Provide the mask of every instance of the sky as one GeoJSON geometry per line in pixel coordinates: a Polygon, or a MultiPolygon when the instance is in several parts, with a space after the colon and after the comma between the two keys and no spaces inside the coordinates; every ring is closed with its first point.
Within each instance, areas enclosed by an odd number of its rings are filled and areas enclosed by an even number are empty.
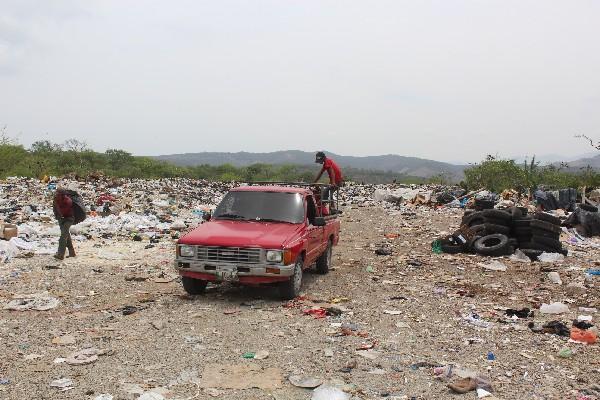
{"type": "Polygon", "coordinates": [[[417,0],[365,1],[343,0],[161,1],[145,0],[0,0],[0,127],[26,147],[38,139],[60,142],[73,137],[86,142],[94,149],[121,148],[140,156],[205,151],[329,150],[344,155],[398,154],[446,161],[475,162],[490,154],[504,157],[553,154],[569,157],[593,150],[576,133],[600,139],[600,1],[592,0],[417,0]]]}

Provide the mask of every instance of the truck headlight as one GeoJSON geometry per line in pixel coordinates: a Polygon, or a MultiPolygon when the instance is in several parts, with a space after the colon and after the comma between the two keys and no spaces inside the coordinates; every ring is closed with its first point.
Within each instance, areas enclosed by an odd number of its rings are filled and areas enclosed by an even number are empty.
{"type": "Polygon", "coordinates": [[[193,257],[194,255],[194,246],[182,245],[180,247],[180,255],[183,257],[193,257]]]}
{"type": "Polygon", "coordinates": [[[283,258],[283,252],[279,250],[268,250],[266,253],[266,258],[267,262],[278,263],[282,262],[283,258]]]}

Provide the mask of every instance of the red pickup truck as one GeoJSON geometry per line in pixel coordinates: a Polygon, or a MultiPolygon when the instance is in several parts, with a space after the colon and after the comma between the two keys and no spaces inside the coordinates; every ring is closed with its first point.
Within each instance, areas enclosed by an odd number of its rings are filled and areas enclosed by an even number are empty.
{"type": "Polygon", "coordinates": [[[336,214],[324,216],[329,208],[321,202],[321,186],[249,186],[236,187],[226,195],[206,222],[180,238],[177,244],[175,265],[182,279],[184,289],[190,294],[201,294],[209,282],[233,281],[245,285],[271,284],[279,286],[281,296],[286,299],[292,299],[300,294],[303,272],[314,265],[318,273],[326,274],[331,264],[333,247],[339,241],[340,223],[336,214]]]}

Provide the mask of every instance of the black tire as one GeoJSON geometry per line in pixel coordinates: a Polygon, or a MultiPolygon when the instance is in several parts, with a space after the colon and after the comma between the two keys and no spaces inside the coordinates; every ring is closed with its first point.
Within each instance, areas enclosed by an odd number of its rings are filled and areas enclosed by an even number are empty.
{"type": "Polygon", "coordinates": [[[509,245],[513,247],[514,248],[518,247],[518,240],[515,238],[509,238],[509,245]]]}
{"type": "Polygon", "coordinates": [[[509,240],[507,236],[502,234],[493,234],[479,238],[474,244],[474,249],[477,254],[488,256],[499,256],[508,254],[510,250],[509,240]]]}
{"type": "Polygon", "coordinates": [[[328,242],[328,245],[324,253],[317,259],[316,264],[316,272],[320,274],[327,274],[331,265],[333,244],[331,238],[328,242]]]}
{"type": "Polygon", "coordinates": [[[532,229],[531,232],[532,236],[543,237],[554,239],[558,240],[560,238],[560,234],[547,231],[538,229],[532,229]]]}
{"type": "Polygon", "coordinates": [[[513,223],[516,220],[522,219],[524,215],[521,210],[517,207],[514,207],[510,209],[511,219],[513,223]]]}
{"type": "Polygon", "coordinates": [[[470,227],[476,225],[483,223],[484,221],[483,217],[480,212],[473,212],[469,214],[465,214],[462,219],[462,224],[470,227]]]}
{"type": "Polygon", "coordinates": [[[499,234],[508,235],[510,232],[510,228],[503,225],[490,224],[486,223],[487,224],[484,224],[486,234],[488,235],[495,234],[499,234]]]}
{"type": "Polygon", "coordinates": [[[554,225],[560,226],[561,222],[559,218],[544,212],[537,212],[534,217],[535,220],[545,221],[550,223],[554,225]]]}
{"type": "MultiPolygon", "coordinates": [[[[473,233],[477,234],[483,234],[485,230],[485,225],[481,224],[483,225],[475,225],[471,227],[470,228],[473,233]]],[[[481,236],[483,235],[479,235],[481,236]]]]}
{"type": "Polygon", "coordinates": [[[476,211],[474,210],[465,210],[463,217],[463,218],[468,216],[474,213],[476,211]]]}
{"type": "Polygon", "coordinates": [[[487,223],[495,225],[499,225],[509,227],[511,226],[511,222],[509,221],[504,220],[495,218],[485,217],[484,218],[485,223],[487,223]]]}
{"type": "Polygon", "coordinates": [[[472,239],[466,243],[466,250],[469,252],[474,252],[474,244],[478,239],[482,237],[483,236],[478,235],[474,235],[472,239]]]}
{"type": "Polygon", "coordinates": [[[586,204],[578,204],[578,207],[583,210],[585,211],[594,212],[598,212],[598,208],[597,207],[586,204]]]}
{"type": "Polygon", "coordinates": [[[482,211],[482,215],[487,218],[491,218],[506,221],[506,223],[510,223],[512,219],[512,215],[506,211],[493,209],[490,209],[482,211]]]}
{"type": "Polygon", "coordinates": [[[557,226],[545,221],[537,220],[532,220],[531,223],[531,227],[537,229],[555,233],[556,234],[560,234],[562,230],[560,226],[557,226]]]}
{"type": "Polygon", "coordinates": [[[532,236],[532,229],[529,227],[518,227],[514,229],[514,231],[516,236],[532,236]]]}
{"type": "Polygon", "coordinates": [[[513,226],[516,228],[520,228],[525,227],[529,228],[530,227],[531,219],[518,219],[514,221],[513,222],[513,226]]]}
{"type": "Polygon", "coordinates": [[[299,256],[294,266],[294,271],[292,276],[290,276],[290,279],[280,284],[279,289],[280,296],[285,300],[291,300],[299,296],[301,290],[303,270],[303,258],[299,256]]]}
{"type": "Polygon", "coordinates": [[[464,251],[464,246],[462,245],[447,244],[443,244],[442,243],[441,248],[444,253],[452,254],[456,254],[461,253],[464,251]]]}
{"type": "Polygon", "coordinates": [[[184,289],[188,294],[192,295],[196,295],[204,293],[208,282],[204,280],[196,279],[184,276],[182,276],[182,284],[184,289]]]}
{"type": "Polygon", "coordinates": [[[532,241],[533,244],[537,244],[545,246],[549,248],[552,248],[558,251],[562,250],[563,249],[561,241],[551,238],[537,236],[533,236],[532,241]]]}
{"type": "Polygon", "coordinates": [[[493,209],[494,205],[495,207],[495,202],[490,200],[475,199],[475,209],[479,211],[489,209],[493,209]]]}
{"type": "Polygon", "coordinates": [[[560,248],[562,249],[557,249],[546,246],[538,243],[531,242],[529,243],[524,245],[525,248],[533,249],[543,251],[541,252],[554,253],[560,253],[566,256],[567,254],[567,250],[560,248]]]}
{"type": "Polygon", "coordinates": [[[539,250],[532,249],[528,248],[521,248],[520,250],[528,257],[533,261],[537,261],[537,257],[543,253],[543,251],[539,250]]]}

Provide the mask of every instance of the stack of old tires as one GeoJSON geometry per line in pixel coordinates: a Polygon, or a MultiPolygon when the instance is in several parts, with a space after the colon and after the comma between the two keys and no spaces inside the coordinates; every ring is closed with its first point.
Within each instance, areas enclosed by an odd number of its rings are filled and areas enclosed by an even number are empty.
{"type": "Polygon", "coordinates": [[[472,234],[469,240],[465,245],[467,251],[475,252],[475,253],[488,256],[499,256],[512,254],[518,245],[518,241],[510,236],[513,224],[515,218],[514,214],[517,213],[517,217],[523,216],[518,208],[515,209],[508,211],[492,209],[485,209],[481,211],[467,211],[463,217],[462,224],[470,229],[472,234]]]}
{"type": "Polygon", "coordinates": [[[561,231],[561,222],[559,218],[543,212],[538,212],[530,216],[526,208],[516,207],[505,210],[486,208],[466,211],[462,219],[461,227],[453,234],[435,241],[443,252],[452,253],[469,252],[487,256],[500,256],[513,254],[517,247],[534,261],[542,252],[566,254],[559,239],[561,231]]]}
{"type": "Polygon", "coordinates": [[[536,212],[533,217],[520,219],[515,221],[515,231],[516,237],[519,243],[519,248],[526,254],[531,257],[537,257],[543,252],[566,254],[566,250],[562,247],[560,240],[561,228],[561,223],[560,219],[552,215],[542,212],[536,212]]]}

